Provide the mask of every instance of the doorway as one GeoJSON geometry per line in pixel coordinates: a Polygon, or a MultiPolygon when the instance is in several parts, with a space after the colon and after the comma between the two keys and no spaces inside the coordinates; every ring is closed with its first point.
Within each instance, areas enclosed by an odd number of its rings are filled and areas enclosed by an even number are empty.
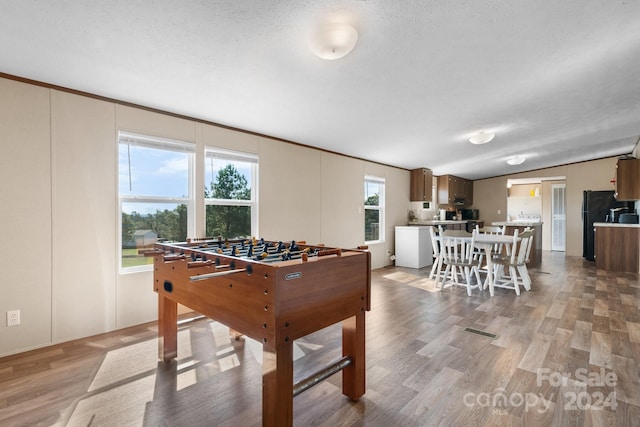
{"type": "Polygon", "coordinates": [[[566,196],[566,184],[552,184],[551,187],[552,194],[551,201],[551,250],[564,252],[566,248],[566,196]]]}

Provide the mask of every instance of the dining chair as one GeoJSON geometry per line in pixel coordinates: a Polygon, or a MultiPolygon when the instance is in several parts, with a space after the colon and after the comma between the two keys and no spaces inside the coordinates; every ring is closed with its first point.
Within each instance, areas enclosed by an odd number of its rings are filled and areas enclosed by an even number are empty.
{"type": "Polygon", "coordinates": [[[533,241],[533,230],[526,230],[521,233],[516,229],[514,232],[514,238],[510,255],[497,256],[492,258],[492,262],[496,265],[508,268],[508,276],[501,277],[495,279],[494,286],[510,289],[514,289],[517,295],[520,295],[518,278],[528,292],[531,288],[531,281],[526,264],[529,258],[530,253],[533,241]]]}
{"type": "MultiPolygon", "coordinates": [[[[430,273],[429,278],[430,279],[436,278],[436,282],[441,274],[441,270],[442,262],[441,264],[440,241],[438,236],[433,225],[429,229],[431,239],[433,254],[433,265],[430,273]]],[[[440,227],[440,233],[442,233],[442,229],[440,227]]]]}
{"type": "MultiPolygon", "coordinates": [[[[478,233],[497,235],[505,235],[506,230],[506,226],[488,226],[480,228],[477,224],[476,229],[478,233]]],[[[479,263],[480,265],[479,269],[481,273],[487,273],[487,267],[486,262],[483,266],[483,262],[485,257],[484,251],[476,248],[476,255],[479,259],[479,263]]],[[[503,250],[503,244],[495,244],[491,250],[491,254],[494,256],[502,254],[503,250]]]]}
{"type": "Polygon", "coordinates": [[[459,234],[445,231],[440,237],[441,245],[440,249],[441,253],[441,262],[445,269],[442,278],[437,277],[436,287],[441,278],[441,291],[447,286],[456,285],[465,286],[467,290],[467,294],[471,297],[472,289],[477,288],[482,289],[482,283],[478,271],[479,262],[474,253],[476,232],[474,231],[470,237],[460,236],[459,234]],[[475,275],[475,284],[471,283],[472,274],[475,275]],[[464,283],[459,281],[459,275],[464,279],[464,283]]]}

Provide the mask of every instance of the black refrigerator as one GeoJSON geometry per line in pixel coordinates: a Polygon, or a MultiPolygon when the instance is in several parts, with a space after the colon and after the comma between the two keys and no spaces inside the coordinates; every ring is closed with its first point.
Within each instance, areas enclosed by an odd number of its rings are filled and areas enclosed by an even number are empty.
{"type": "Polygon", "coordinates": [[[583,257],[590,261],[594,261],[594,230],[593,226],[594,222],[606,222],[610,213],[610,209],[620,207],[627,207],[629,212],[633,212],[634,208],[634,203],[617,201],[614,196],[614,191],[584,191],[583,196],[582,212],[583,218],[583,257]]]}

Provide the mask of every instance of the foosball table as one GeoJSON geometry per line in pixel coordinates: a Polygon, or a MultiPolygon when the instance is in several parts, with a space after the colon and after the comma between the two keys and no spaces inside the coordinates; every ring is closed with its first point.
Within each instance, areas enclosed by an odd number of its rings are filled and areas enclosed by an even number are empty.
{"type": "Polygon", "coordinates": [[[158,315],[159,357],[165,362],[177,357],[178,303],[225,325],[234,333],[245,335],[263,344],[263,390],[262,394],[263,426],[285,426],[293,424],[293,397],[317,383],[342,370],[342,393],[356,402],[365,393],[365,312],[370,310],[370,253],[363,247],[348,250],[292,241],[287,243],[252,239],[248,240],[194,239],[181,243],[158,243],[146,254],[154,257],[154,291],[158,293],[158,315]],[[293,341],[338,322],[342,322],[342,358],[294,385],[293,380],[293,341]]]}

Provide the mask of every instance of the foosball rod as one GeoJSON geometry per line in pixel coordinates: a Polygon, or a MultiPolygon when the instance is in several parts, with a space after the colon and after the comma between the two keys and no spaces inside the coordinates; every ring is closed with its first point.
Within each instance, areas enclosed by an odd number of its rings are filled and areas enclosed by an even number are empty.
{"type": "Polygon", "coordinates": [[[252,269],[250,265],[248,265],[247,268],[243,269],[229,270],[198,275],[194,276],[190,276],[190,281],[196,281],[205,280],[218,277],[234,274],[242,272],[246,272],[251,275],[252,269]]]}
{"type": "Polygon", "coordinates": [[[294,397],[310,388],[352,364],[352,360],[350,356],[345,356],[334,363],[298,382],[293,387],[293,395],[294,397]]]}

